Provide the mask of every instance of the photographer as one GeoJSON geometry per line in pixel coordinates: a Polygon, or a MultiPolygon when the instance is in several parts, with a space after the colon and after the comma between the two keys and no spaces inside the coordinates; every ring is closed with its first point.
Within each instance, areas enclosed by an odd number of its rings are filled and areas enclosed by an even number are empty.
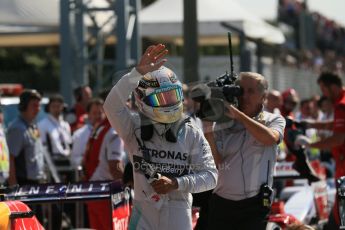
{"type": "Polygon", "coordinates": [[[167,230],[172,229],[188,230],[192,229],[191,210],[191,193],[203,192],[214,188],[217,180],[217,171],[212,156],[211,149],[201,131],[183,117],[183,102],[182,86],[174,72],[163,66],[167,52],[163,44],[148,47],[137,66],[130,73],[123,76],[110,92],[104,104],[104,110],[111,124],[124,141],[131,161],[133,165],[134,187],[135,194],[129,229],[145,229],[158,230],[163,229],[167,230]],[[129,94],[134,91],[139,114],[136,115],[130,112],[126,104],[129,94]]]}
{"type": "Polygon", "coordinates": [[[213,128],[213,123],[204,121],[204,126],[205,136],[211,147],[213,155],[219,171],[218,182],[210,202],[210,212],[208,227],[210,229],[236,229],[240,230],[251,229],[265,229],[266,225],[265,218],[269,211],[270,207],[271,186],[273,178],[273,173],[277,152],[279,142],[283,139],[283,132],[285,125],[285,121],[281,116],[264,111],[263,106],[265,99],[268,86],[267,82],[262,75],[255,73],[245,72],[240,74],[239,78],[237,82],[244,92],[239,98],[239,108],[227,103],[225,104],[226,110],[226,116],[234,121],[223,124],[217,122],[213,128]]]}

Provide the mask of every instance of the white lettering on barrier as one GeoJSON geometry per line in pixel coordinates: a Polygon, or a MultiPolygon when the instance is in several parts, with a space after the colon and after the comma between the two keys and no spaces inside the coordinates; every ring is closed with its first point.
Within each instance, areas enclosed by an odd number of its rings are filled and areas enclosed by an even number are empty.
{"type": "Polygon", "coordinates": [[[71,191],[72,192],[81,192],[82,190],[82,185],[73,185],[71,191]]]}
{"type": "Polygon", "coordinates": [[[299,174],[293,167],[293,162],[277,162],[275,168],[274,172],[274,176],[299,176],[299,174]]]}
{"type": "Polygon", "coordinates": [[[88,191],[92,191],[93,187],[93,184],[90,184],[88,191]]]}
{"type": "Polygon", "coordinates": [[[38,194],[58,194],[62,192],[63,193],[71,194],[76,193],[84,193],[86,194],[90,192],[103,192],[108,191],[109,187],[108,183],[103,183],[97,184],[91,183],[89,184],[71,184],[67,186],[68,185],[52,185],[54,184],[48,185],[41,185],[29,186],[25,186],[18,188],[17,192],[15,192],[15,196],[40,195],[38,194]]]}
{"type": "Polygon", "coordinates": [[[53,186],[48,186],[45,192],[47,194],[51,193],[49,192],[54,192],[54,190],[55,186],[51,185],[53,186]]]}
{"type": "Polygon", "coordinates": [[[30,187],[29,194],[38,194],[39,192],[39,187],[30,187]]]}
{"type": "Polygon", "coordinates": [[[128,217],[119,219],[116,217],[114,217],[113,220],[113,229],[120,230],[127,230],[128,228],[128,217]]]}
{"type": "Polygon", "coordinates": [[[103,191],[107,188],[105,187],[108,186],[108,183],[103,183],[101,184],[102,188],[101,186],[101,191],[103,191]]]}
{"type": "Polygon", "coordinates": [[[121,203],[122,199],[121,195],[122,191],[121,193],[117,193],[112,195],[112,201],[114,206],[119,205],[117,204],[121,203]]]}
{"type": "Polygon", "coordinates": [[[59,192],[63,192],[67,190],[65,189],[69,188],[65,185],[64,185],[59,188],[58,189],[59,192]]]}

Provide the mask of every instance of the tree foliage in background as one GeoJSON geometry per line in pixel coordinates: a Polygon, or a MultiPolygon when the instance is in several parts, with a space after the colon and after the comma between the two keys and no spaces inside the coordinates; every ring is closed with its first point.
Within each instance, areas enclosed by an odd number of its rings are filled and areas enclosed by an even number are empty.
{"type": "Polygon", "coordinates": [[[26,88],[34,88],[42,92],[57,92],[59,89],[59,62],[58,47],[35,47],[33,48],[0,48],[0,83],[20,83],[26,88]]]}
{"type": "MultiPolygon", "coordinates": [[[[26,88],[34,88],[42,92],[59,92],[59,76],[60,72],[59,49],[58,45],[53,47],[18,47],[0,48],[0,83],[20,83],[26,88]]],[[[156,0],[142,0],[142,6],[144,7],[154,2],[156,0]]],[[[95,79],[91,78],[94,74],[90,72],[90,84],[94,84],[95,79]]],[[[106,52],[113,52],[113,48],[106,46],[106,52]]]]}
{"type": "MultiPolygon", "coordinates": [[[[0,48],[0,83],[20,83],[26,88],[34,88],[44,93],[59,92],[59,77],[60,71],[59,48],[57,45],[52,47],[18,47],[0,48]]],[[[225,55],[229,52],[226,46],[200,46],[199,51],[200,55],[225,55]]],[[[166,45],[170,52],[170,54],[180,56],[183,54],[183,47],[177,45],[166,43],[166,45]]],[[[114,56],[114,48],[111,46],[106,46],[105,53],[106,58],[110,58],[114,56]]],[[[147,39],[143,39],[143,51],[150,45],[155,44],[161,41],[155,41],[147,39]]],[[[90,85],[96,85],[95,72],[90,71],[89,75],[90,77],[90,85]]],[[[146,7],[157,0],[142,0],[142,7],[146,7]]],[[[108,75],[109,70],[105,67],[103,74],[108,75]]],[[[234,47],[234,53],[238,54],[238,47],[234,47]]],[[[106,82],[105,78],[104,83],[109,85],[112,82],[106,82]]]]}

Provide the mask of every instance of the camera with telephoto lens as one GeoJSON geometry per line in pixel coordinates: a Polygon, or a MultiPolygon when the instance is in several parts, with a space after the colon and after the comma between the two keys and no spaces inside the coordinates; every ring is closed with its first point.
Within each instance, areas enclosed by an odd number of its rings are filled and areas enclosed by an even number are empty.
{"type": "Polygon", "coordinates": [[[225,110],[224,102],[226,101],[238,108],[238,97],[242,95],[243,91],[236,83],[238,76],[233,73],[226,73],[219,77],[214,81],[209,82],[205,84],[199,84],[193,87],[191,91],[191,98],[195,101],[200,103],[200,110],[195,114],[203,120],[212,121],[226,121],[228,118],[224,115],[226,111],[225,110]]]}

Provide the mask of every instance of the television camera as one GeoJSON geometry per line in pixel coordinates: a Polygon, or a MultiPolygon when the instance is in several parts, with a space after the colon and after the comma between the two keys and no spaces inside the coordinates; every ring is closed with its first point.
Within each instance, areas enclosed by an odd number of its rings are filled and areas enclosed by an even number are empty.
{"type": "Polygon", "coordinates": [[[231,38],[231,34],[232,33],[228,32],[229,47],[230,59],[230,73],[227,72],[213,81],[206,83],[202,83],[198,84],[192,88],[190,97],[195,101],[200,103],[200,108],[196,115],[202,119],[208,121],[226,121],[230,119],[225,116],[225,109],[224,102],[226,101],[234,106],[238,107],[238,97],[242,95],[243,93],[242,89],[237,84],[238,76],[233,70],[232,47],[231,38]]]}

